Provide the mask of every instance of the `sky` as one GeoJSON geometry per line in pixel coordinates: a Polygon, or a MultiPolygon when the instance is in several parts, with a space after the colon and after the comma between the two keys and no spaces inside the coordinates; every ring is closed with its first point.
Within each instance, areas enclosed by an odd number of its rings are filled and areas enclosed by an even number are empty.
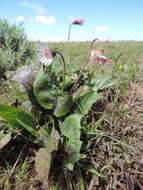
{"type": "Polygon", "coordinates": [[[84,21],[83,25],[72,25],[71,32],[70,41],[88,41],[97,38],[101,40],[143,40],[143,0],[0,0],[0,19],[6,19],[12,24],[21,24],[25,27],[25,32],[30,40],[38,40],[47,42],[50,41],[65,41],[67,40],[69,25],[74,19],[82,17],[84,21]]]}

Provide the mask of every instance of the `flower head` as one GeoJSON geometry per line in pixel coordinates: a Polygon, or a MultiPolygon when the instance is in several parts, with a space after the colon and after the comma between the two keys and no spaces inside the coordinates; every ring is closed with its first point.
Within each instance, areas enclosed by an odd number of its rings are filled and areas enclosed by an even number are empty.
{"type": "Polygon", "coordinates": [[[44,66],[48,66],[53,62],[53,58],[56,54],[56,51],[53,50],[47,47],[41,47],[39,48],[40,52],[40,56],[39,54],[40,60],[40,61],[44,66]]]}
{"type": "Polygon", "coordinates": [[[112,63],[112,60],[108,58],[105,56],[104,55],[104,49],[100,49],[98,50],[92,50],[90,54],[90,58],[89,56],[90,61],[95,62],[99,64],[108,64],[112,63]]]}
{"type": "Polygon", "coordinates": [[[79,18],[77,18],[73,20],[71,24],[76,25],[82,25],[84,23],[84,19],[81,17],[79,18]]]}

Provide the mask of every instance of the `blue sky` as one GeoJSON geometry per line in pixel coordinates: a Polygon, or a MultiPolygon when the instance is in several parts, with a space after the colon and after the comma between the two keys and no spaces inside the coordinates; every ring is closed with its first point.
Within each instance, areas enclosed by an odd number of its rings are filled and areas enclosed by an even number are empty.
{"type": "Polygon", "coordinates": [[[25,31],[29,39],[35,40],[48,41],[65,41],[67,38],[68,28],[70,23],[74,18],[83,17],[85,21],[81,27],[76,25],[72,26],[71,36],[70,40],[77,41],[84,41],[91,40],[97,38],[104,40],[110,39],[111,40],[143,40],[143,0],[78,0],[0,0],[1,4],[0,9],[0,18],[6,18],[11,23],[17,23],[22,22],[25,28],[25,31]]]}

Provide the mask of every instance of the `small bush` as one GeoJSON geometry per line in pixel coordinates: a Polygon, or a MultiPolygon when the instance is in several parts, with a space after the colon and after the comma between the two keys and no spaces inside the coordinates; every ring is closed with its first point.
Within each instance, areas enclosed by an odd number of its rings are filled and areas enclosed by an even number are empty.
{"type": "MultiPolygon", "coordinates": [[[[16,70],[16,69],[18,66],[27,64],[34,58],[35,52],[33,46],[33,44],[27,40],[27,37],[24,32],[24,27],[23,29],[22,25],[18,25],[18,26],[14,24],[12,25],[5,19],[1,19],[0,22],[0,72],[4,73],[8,70],[16,70]]],[[[5,75],[4,77],[0,77],[5,79],[5,75]]],[[[2,75],[1,73],[0,76],[2,75]]]]}

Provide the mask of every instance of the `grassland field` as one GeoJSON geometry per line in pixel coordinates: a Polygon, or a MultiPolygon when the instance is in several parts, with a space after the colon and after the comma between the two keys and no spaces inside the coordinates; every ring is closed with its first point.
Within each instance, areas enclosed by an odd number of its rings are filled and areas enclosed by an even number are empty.
{"type": "MultiPolygon", "coordinates": [[[[103,92],[106,100],[106,108],[103,108],[105,103],[99,101],[91,111],[92,112],[103,112],[101,116],[97,115],[96,122],[95,134],[92,138],[87,135],[88,147],[82,149],[81,158],[80,157],[82,164],[94,166],[95,171],[80,169],[77,164],[76,168],[73,173],[68,173],[65,169],[59,175],[59,165],[60,161],[54,163],[58,165],[53,166],[48,184],[44,186],[37,176],[33,159],[38,148],[34,144],[29,142],[24,146],[28,147],[22,152],[22,140],[25,144],[25,140],[23,136],[21,138],[19,130],[15,132],[14,139],[18,139],[17,141],[9,142],[0,152],[0,190],[73,190],[143,190],[143,41],[105,41],[103,42],[96,42],[93,47],[95,49],[104,48],[106,56],[114,61],[121,52],[123,52],[117,64],[116,71],[122,70],[129,75],[129,79],[125,86],[119,87],[111,90],[103,92]],[[107,100],[112,90],[115,91],[115,102],[109,101],[107,100]],[[60,178],[60,183],[58,180],[58,175],[60,178]],[[134,76],[131,75],[133,71],[134,76]],[[56,186],[58,182],[60,185],[56,186]],[[103,120],[100,122],[101,117],[103,120]]],[[[67,54],[65,58],[66,64],[66,73],[73,73],[78,70],[80,71],[84,63],[86,62],[91,42],[69,42],[67,49],[67,54]]],[[[21,91],[21,87],[15,83],[9,80],[7,81],[3,81],[0,85],[0,103],[11,105],[17,100],[18,102],[22,103],[28,100],[28,97],[24,91],[21,91]]],[[[47,46],[52,49],[60,51],[64,56],[65,50],[65,42],[52,43],[52,42],[47,43],[33,42],[36,46],[41,45],[47,46]]],[[[99,69],[95,64],[95,77],[106,73],[111,75],[113,71],[113,64],[105,66],[99,69]]],[[[92,120],[92,113],[87,119],[92,120]]],[[[91,130],[87,126],[87,130],[90,134],[91,130]]],[[[7,76],[11,76],[8,71],[7,76]]],[[[15,129],[11,129],[13,134],[15,129]]]]}

